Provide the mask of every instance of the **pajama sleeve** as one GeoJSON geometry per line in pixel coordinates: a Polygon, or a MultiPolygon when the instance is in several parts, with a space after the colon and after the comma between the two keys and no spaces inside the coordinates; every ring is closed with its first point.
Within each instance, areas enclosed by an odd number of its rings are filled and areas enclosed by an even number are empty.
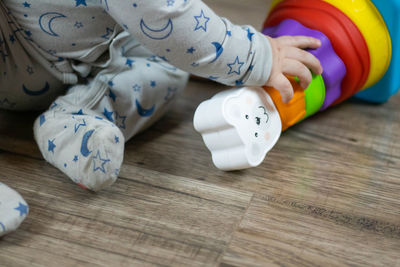
{"type": "Polygon", "coordinates": [[[233,24],[228,20],[217,15],[205,4],[200,0],[102,0],[103,7],[114,19],[145,46],[158,56],[179,68],[188,72],[229,85],[241,85],[260,86],[266,83],[270,75],[272,62],[272,49],[267,38],[250,26],[238,26],[233,24]]]}

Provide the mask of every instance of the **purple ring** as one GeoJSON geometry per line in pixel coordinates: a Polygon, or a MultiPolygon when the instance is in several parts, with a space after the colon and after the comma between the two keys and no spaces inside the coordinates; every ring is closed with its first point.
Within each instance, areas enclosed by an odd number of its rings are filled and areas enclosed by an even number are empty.
{"type": "Polygon", "coordinates": [[[321,41],[321,47],[317,49],[308,49],[306,50],[319,59],[323,69],[322,77],[323,77],[325,85],[325,99],[321,110],[325,110],[327,108],[341,96],[341,84],[347,72],[346,67],[344,63],[334,50],[328,37],[321,32],[307,28],[295,20],[291,19],[287,19],[282,21],[279,25],[272,27],[264,28],[263,33],[274,38],[284,36],[307,36],[316,38],[321,41]]]}

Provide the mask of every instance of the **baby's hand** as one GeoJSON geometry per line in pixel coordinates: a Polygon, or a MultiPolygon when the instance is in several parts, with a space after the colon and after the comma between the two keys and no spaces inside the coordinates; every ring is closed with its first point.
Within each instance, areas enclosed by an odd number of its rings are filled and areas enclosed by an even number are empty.
{"type": "Polygon", "coordinates": [[[314,73],[319,75],[323,71],[319,60],[314,56],[303,49],[308,48],[315,49],[321,46],[320,40],[311,37],[299,36],[294,37],[290,36],[286,36],[282,37],[276,38],[267,37],[269,40],[272,47],[273,55],[273,62],[270,77],[266,84],[266,85],[277,89],[281,94],[283,102],[287,103],[293,98],[293,88],[287,77],[285,75],[298,77],[300,81],[300,86],[305,89],[308,87],[312,80],[312,76],[310,69],[314,73]]]}

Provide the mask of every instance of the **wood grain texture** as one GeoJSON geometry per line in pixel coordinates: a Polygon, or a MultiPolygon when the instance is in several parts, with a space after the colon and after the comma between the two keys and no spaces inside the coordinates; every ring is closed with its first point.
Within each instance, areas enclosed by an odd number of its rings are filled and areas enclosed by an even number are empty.
{"type": "MultiPolygon", "coordinates": [[[[140,134],[126,144],[125,161],[118,181],[110,188],[97,194],[89,193],[79,188],[60,172],[42,160],[32,136],[32,124],[37,114],[0,111],[0,180],[19,191],[30,205],[30,214],[19,230],[0,240],[0,266],[261,266],[272,265],[295,266],[303,265],[400,266],[400,95],[395,96],[387,103],[379,106],[356,102],[348,102],[310,118],[287,131],[260,167],[243,171],[223,172],[216,169],[212,164],[210,155],[198,134],[194,131],[192,122],[194,111],[199,104],[227,87],[210,82],[194,80],[167,115],[146,132],[140,134]]],[[[259,28],[267,11],[269,1],[207,0],[208,4],[219,14],[229,18],[236,23],[249,24],[259,28]]]]}
{"type": "Polygon", "coordinates": [[[372,218],[368,218],[350,213],[341,212],[339,207],[330,208],[325,204],[310,204],[285,197],[256,196],[253,201],[244,219],[238,229],[223,260],[226,264],[238,266],[278,266],[282,265],[289,266],[347,266],[351,265],[366,266],[396,266],[400,264],[399,256],[400,236],[400,223],[394,224],[372,218]]]}
{"type": "Polygon", "coordinates": [[[34,263],[47,264],[49,250],[55,255],[53,260],[70,265],[88,263],[106,265],[143,263],[153,265],[205,265],[217,262],[228,243],[232,233],[242,217],[251,198],[251,194],[198,181],[125,165],[120,175],[119,182],[109,189],[97,194],[89,193],[79,189],[56,170],[40,160],[2,153],[0,157],[0,172],[11,178],[1,180],[15,188],[24,196],[30,206],[30,215],[17,233],[4,237],[0,245],[0,260],[3,256],[10,257],[10,247],[15,247],[15,253],[21,252],[15,259],[23,265],[33,261],[31,253],[35,251],[41,257],[34,257],[34,263]],[[26,257],[24,251],[29,247],[30,252],[26,257]]]}

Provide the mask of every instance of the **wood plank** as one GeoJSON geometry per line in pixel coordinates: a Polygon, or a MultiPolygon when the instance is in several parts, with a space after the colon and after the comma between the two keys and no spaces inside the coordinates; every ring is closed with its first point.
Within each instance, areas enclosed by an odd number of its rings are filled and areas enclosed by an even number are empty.
{"type": "Polygon", "coordinates": [[[330,208],[323,203],[314,203],[310,204],[285,197],[256,196],[253,200],[244,219],[238,228],[227,252],[222,261],[222,266],[345,266],[400,266],[399,250],[400,246],[400,228],[399,219],[395,224],[359,216],[349,213],[341,212],[339,207],[330,208]]]}
{"type": "Polygon", "coordinates": [[[236,190],[229,189],[182,177],[178,177],[130,166],[123,166],[119,182],[109,189],[97,194],[87,192],[76,186],[57,170],[40,160],[2,153],[0,157],[0,171],[2,175],[1,181],[18,190],[30,205],[30,214],[19,230],[11,235],[5,236],[0,244],[0,263],[3,259],[13,263],[13,258],[17,259],[14,263],[22,265],[27,262],[34,262],[39,265],[54,261],[69,265],[87,263],[105,265],[125,265],[142,263],[153,265],[183,265],[198,266],[206,264],[215,265],[228,245],[231,236],[250,202],[251,194],[236,190]],[[11,249],[14,256],[9,255],[11,249]]]}

